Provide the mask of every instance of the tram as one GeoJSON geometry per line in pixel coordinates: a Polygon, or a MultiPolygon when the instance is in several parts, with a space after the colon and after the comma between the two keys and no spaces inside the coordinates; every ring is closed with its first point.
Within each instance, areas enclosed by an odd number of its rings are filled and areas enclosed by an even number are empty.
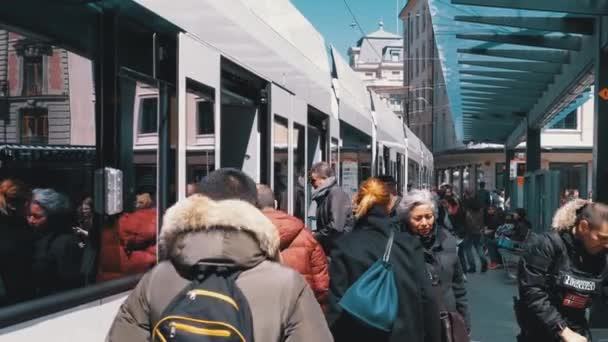
{"type": "Polygon", "coordinates": [[[222,167],[240,168],[258,182],[269,184],[277,195],[281,209],[304,219],[311,195],[306,173],[315,161],[330,161],[345,191],[353,192],[366,177],[381,174],[394,175],[401,189],[429,185],[432,179],[433,155],[374,92],[370,93],[335,49],[328,49],[323,38],[289,1],[262,2],[251,0],[228,1],[184,0],[169,2],[162,0],[6,0],[0,12],[0,152],[0,179],[17,178],[33,188],[51,188],[68,196],[75,212],[74,224],[87,231],[82,248],[82,283],[56,293],[14,301],[0,281],[0,295],[6,299],[0,309],[0,340],[15,342],[40,338],[65,341],[102,341],[121,302],[141,276],[121,268],[120,259],[125,257],[115,231],[121,216],[141,210],[139,196],[151,197],[157,230],[165,210],[174,202],[187,196],[189,187],[213,170],[222,167]]]}

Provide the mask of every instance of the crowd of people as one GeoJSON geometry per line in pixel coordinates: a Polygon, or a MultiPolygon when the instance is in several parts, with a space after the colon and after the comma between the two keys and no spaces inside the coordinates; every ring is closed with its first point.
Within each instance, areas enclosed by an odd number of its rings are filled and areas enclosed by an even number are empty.
{"type": "Polygon", "coordinates": [[[371,177],[363,182],[352,200],[339,186],[333,168],[323,161],[312,166],[308,177],[313,192],[306,222],[281,210],[274,192],[268,185],[258,184],[238,169],[219,169],[206,176],[200,183],[189,185],[188,197],[172,206],[164,215],[161,230],[157,237],[157,213],[151,193],[138,193],[133,211],[115,216],[115,224],[101,229],[101,246],[96,263],[86,258],[93,221],[93,201],[86,197],[75,210],[66,195],[52,189],[29,189],[25,183],[10,178],[0,182],[0,290],[1,306],[82,286],[94,267],[93,281],[112,280],[127,274],[146,273],[120,308],[108,334],[108,341],[133,341],[162,340],[185,333],[229,335],[233,332],[260,341],[469,341],[472,329],[466,287],[466,274],[501,267],[500,237],[527,243],[518,276],[520,297],[515,305],[522,330],[520,341],[587,341],[589,330],[583,313],[596,293],[588,289],[603,289],[608,279],[608,206],[573,197],[557,212],[552,233],[535,235],[523,209],[508,210],[501,192],[488,192],[482,182],[476,192],[464,191],[461,197],[447,184],[431,191],[412,189],[401,194],[392,176],[371,177]],[[212,329],[206,324],[214,320],[197,316],[197,294],[203,294],[217,301],[204,306],[207,315],[218,304],[216,315],[226,315],[226,309],[218,307],[222,301],[238,309],[239,319],[227,330],[212,329]],[[210,277],[224,292],[212,292],[210,277]],[[187,315],[180,323],[174,319],[187,315]]]}
{"type": "MultiPolygon", "coordinates": [[[[308,225],[301,220],[280,210],[273,191],[266,185],[257,183],[240,171],[231,169],[216,170],[203,179],[197,187],[197,192],[173,206],[165,213],[160,238],[160,263],[147,273],[121,307],[108,335],[108,341],[144,341],[155,335],[163,336],[162,326],[170,316],[165,310],[170,302],[179,303],[179,293],[185,288],[192,288],[199,266],[221,261],[223,267],[239,270],[234,281],[246,300],[251,311],[253,338],[258,341],[423,341],[446,341],[447,335],[461,336],[456,341],[467,341],[471,328],[463,269],[458,256],[457,240],[450,231],[438,222],[438,203],[430,191],[416,189],[400,196],[395,180],[388,176],[367,179],[352,200],[338,185],[333,168],[324,162],[313,165],[309,173],[309,181],[312,187],[312,207],[308,212],[308,225]],[[372,265],[385,257],[392,271],[395,301],[400,302],[389,329],[379,329],[345,307],[344,296],[369,270],[372,265]]],[[[170,323],[179,327],[181,323],[170,323]]]]}
{"type": "Polygon", "coordinates": [[[31,188],[22,181],[15,179],[4,179],[0,184],[0,305],[5,306],[81,287],[87,284],[115,279],[128,274],[138,274],[146,271],[156,264],[157,216],[152,196],[148,193],[137,194],[133,212],[122,214],[114,220],[115,224],[103,228],[101,233],[102,249],[97,253],[90,242],[89,236],[93,226],[93,200],[89,197],[85,197],[76,208],[67,195],[51,188],[31,188]]]}

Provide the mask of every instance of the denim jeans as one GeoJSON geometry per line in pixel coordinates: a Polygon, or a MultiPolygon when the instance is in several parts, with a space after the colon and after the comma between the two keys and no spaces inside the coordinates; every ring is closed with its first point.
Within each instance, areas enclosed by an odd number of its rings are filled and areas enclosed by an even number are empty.
{"type": "Polygon", "coordinates": [[[468,235],[463,242],[462,246],[464,250],[469,266],[468,270],[475,271],[476,267],[475,257],[473,252],[475,252],[479,257],[482,269],[487,268],[487,260],[484,254],[482,242],[482,234],[476,234],[474,235],[468,235]]]}

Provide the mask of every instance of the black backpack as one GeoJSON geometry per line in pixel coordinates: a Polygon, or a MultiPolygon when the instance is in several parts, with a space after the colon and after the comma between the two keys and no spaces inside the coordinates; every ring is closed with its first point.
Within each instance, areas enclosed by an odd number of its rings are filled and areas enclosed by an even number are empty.
{"type": "Polygon", "coordinates": [[[152,332],[152,341],[166,342],[170,341],[205,342],[219,341],[232,342],[253,342],[253,329],[251,312],[247,300],[235,283],[241,271],[220,265],[214,265],[199,263],[193,270],[195,278],[190,284],[175,297],[162,313],[152,332]]]}

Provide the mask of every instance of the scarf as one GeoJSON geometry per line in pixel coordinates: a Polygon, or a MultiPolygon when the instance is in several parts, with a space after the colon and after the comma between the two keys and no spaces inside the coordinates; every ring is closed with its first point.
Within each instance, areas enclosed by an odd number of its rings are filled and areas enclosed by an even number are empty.
{"type": "Polygon", "coordinates": [[[334,186],[337,182],[335,177],[328,177],[322,184],[319,188],[313,190],[311,194],[311,203],[308,210],[308,220],[309,226],[312,231],[317,231],[316,222],[316,218],[318,205],[321,200],[326,197],[329,192],[330,188],[334,186]]]}

